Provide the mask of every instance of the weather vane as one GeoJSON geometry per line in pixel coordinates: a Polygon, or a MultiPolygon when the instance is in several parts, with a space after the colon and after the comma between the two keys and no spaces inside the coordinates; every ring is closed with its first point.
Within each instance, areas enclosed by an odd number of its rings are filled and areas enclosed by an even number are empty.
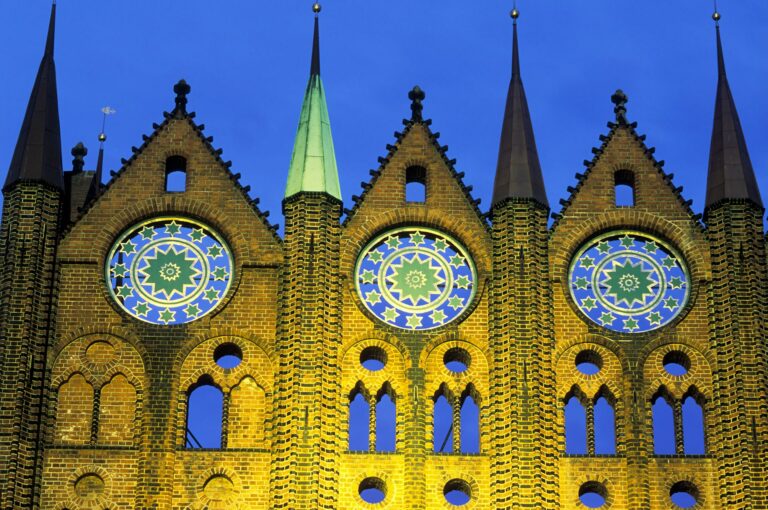
{"type": "Polygon", "coordinates": [[[107,116],[117,113],[116,110],[109,106],[106,106],[100,109],[103,114],[101,131],[98,137],[99,142],[103,145],[107,138],[105,131],[105,127],[107,116]]]}

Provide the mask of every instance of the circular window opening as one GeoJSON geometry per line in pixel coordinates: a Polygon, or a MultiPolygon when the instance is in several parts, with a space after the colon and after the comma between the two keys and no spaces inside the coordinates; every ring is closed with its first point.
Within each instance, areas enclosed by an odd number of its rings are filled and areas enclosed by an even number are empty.
{"type": "Polygon", "coordinates": [[[604,363],[599,353],[591,349],[587,349],[578,353],[575,360],[575,364],[578,371],[585,375],[594,375],[600,372],[604,363]]]}
{"type": "Polygon", "coordinates": [[[232,369],[238,366],[242,361],[243,357],[242,350],[235,343],[225,343],[220,345],[214,350],[214,354],[213,356],[215,361],[221,368],[228,369],[232,369]]]}
{"type": "Polygon", "coordinates": [[[387,360],[387,355],[385,350],[377,346],[370,346],[363,349],[360,355],[360,364],[366,369],[370,371],[377,371],[381,370],[386,366],[387,360]]]}
{"type": "Polygon", "coordinates": [[[690,358],[684,353],[680,351],[671,351],[664,356],[662,364],[667,373],[673,376],[682,376],[687,374],[691,366],[690,358]]]}
{"type": "Polygon", "coordinates": [[[383,502],[386,497],[386,484],[379,478],[371,477],[363,480],[358,487],[360,497],[366,502],[370,504],[377,504],[383,502]]]}
{"type": "Polygon", "coordinates": [[[606,504],[607,496],[607,490],[604,484],[597,482],[591,481],[583,484],[582,485],[579,490],[579,499],[583,505],[589,508],[598,508],[602,507],[606,504]]]}
{"type": "Polygon", "coordinates": [[[472,498],[471,487],[466,481],[459,479],[453,479],[448,482],[443,489],[444,497],[449,504],[456,506],[462,506],[468,504],[472,498]]]}
{"type": "Polygon", "coordinates": [[[674,483],[670,490],[670,499],[675,506],[679,508],[693,508],[698,503],[699,495],[698,488],[690,482],[686,481],[674,483]]]}
{"type": "Polygon", "coordinates": [[[471,356],[464,348],[455,347],[446,351],[443,360],[446,367],[449,371],[456,373],[462,373],[468,370],[471,362],[471,356]]]}

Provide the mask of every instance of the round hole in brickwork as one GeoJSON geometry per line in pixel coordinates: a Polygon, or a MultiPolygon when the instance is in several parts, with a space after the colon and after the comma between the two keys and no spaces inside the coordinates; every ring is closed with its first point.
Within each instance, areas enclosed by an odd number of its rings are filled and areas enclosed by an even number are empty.
{"type": "Polygon", "coordinates": [[[472,491],[469,483],[461,479],[452,479],[444,485],[443,493],[447,502],[455,506],[462,506],[468,504],[472,498],[472,491]]]}
{"type": "Polygon", "coordinates": [[[461,373],[467,371],[471,363],[471,355],[464,349],[459,347],[455,347],[447,350],[444,355],[443,360],[446,367],[449,371],[456,373],[461,373]]]}
{"type": "Polygon", "coordinates": [[[242,350],[235,343],[225,343],[220,345],[214,350],[214,354],[213,356],[215,361],[221,368],[230,369],[237,367],[241,362],[243,358],[242,350]]]}
{"type": "Polygon", "coordinates": [[[387,354],[385,350],[377,346],[371,346],[364,348],[360,354],[360,362],[363,367],[370,371],[378,371],[384,369],[387,363],[387,354]]]}
{"type": "Polygon", "coordinates": [[[687,374],[691,366],[690,358],[684,353],[680,351],[671,351],[664,356],[662,363],[667,373],[674,376],[682,376],[687,374]]]}
{"type": "Polygon", "coordinates": [[[105,486],[103,479],[99,476],[92,473],[81,476],[75,483],[75,492],[78,497],[85,499],[96,499],[104,492],[105,486]]]}
{"type": "Polygon", "coordinates": [[[383,502],[386,497],[386,485],[384,481],[379,478],[374,477],[370,477],[363,480],[358,487],[358,491],[361,498],[366,502],[370,504],[377,504],[383,502]]]}
{"type": "Polygon", "coordinates": [[[116,355],[115,348],[110,343],[100,340],[92,343],[88,346],[85,352],[86,359],[91,362],[97,364],[105,364],[110,362],[115,359],[116,355]]]}
{"type": "Polygon", "coordinates": [[[686,481],[681,481],[672,485],[670,489],[670,499],[675,506],[679,508],[693,508],[698,503],[699,495],[699,490],[693,483],[686,481]]]}
{"type": "Polygon", "coordinates": [[[599,353],[591,349],[585,349],[578,353],[575,359],[575,364],[578,371],[585,375],[594,375],[600,372],[603,366],[603,360],[599,353]]]}
{"type": "Polygon", "coordinates": [[[601,508],[606,504],[607,496],[607,490],[604,484],[599,482],[591,481],[589,482],[583,483],[579,489],[579,499],[583,505],[589,508],[601,508]]]}

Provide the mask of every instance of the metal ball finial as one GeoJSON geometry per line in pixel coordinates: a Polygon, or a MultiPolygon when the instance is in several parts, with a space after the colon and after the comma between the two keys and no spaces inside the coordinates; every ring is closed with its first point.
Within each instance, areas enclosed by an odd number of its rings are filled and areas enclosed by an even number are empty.
{"type": "Polygon", "coordinates": [[[107,138],[106,134],[102,132],[98,136],[98,141],[100,142],[104,142],[108,139],[107,138]]]}
{"type": "Polygon", "coordinates": [[[322,8],[319,2],[315,2],[313,5],[312,9],[315,14],[318,14],[321,10],[322,8]]]}
{"type": "Polygon", "coordinates": [[[719,22],[721,18],[721,16],[719,12],[715,11],[712,16],[712,19],[717,22],[719,22]]]}
{"type": "Polygon", "coordinates": [[[510,15],[513,20],[517,20],[520,14],[518,9],[515,8],[514,7],[510,13],[510,15]]]}

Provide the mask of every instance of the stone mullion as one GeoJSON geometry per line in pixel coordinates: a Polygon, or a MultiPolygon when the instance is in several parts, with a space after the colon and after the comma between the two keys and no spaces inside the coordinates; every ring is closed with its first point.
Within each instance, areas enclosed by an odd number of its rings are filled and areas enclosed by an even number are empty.
{"type": "Polygon", "coordinates": [[[683,425],[682,402],[676,398],[673,402],[674,426],[675,444],[676,454],[680,455],[684,455],[684,442],[683,425]]]}
{"type": "Polygon", "coordinates": [[[222,414],[221,443],[221,448],[225,450],[228,446],[229,424],[229,416],[231,401],[231,388],[229,388],[223,393],[222,414]]]}
{"type": "Polygon", "coordinates": [[[368,398],[369,408],[369,452],[376,452],[376,437],[377,433],[376,426],[376,405],[377,403],[375,395],[368,398]]]}
{"type": "Polygon", "coordinates": [[[461,397],[456,397],[451,400],[452,412],[452,450],[454,454],[461,453],[461,397]]]}
{"type": "Polygon", "coordinates": [[[91,427],[90,444],[94,445],[98,443],[99,426],[100,410],[101,404],[100,400],[102,387],[98,387],[94,388],[93,401],[92,413],[91,420],[91,427]]]}
{"type": "Polygon", "coordinates": [[[594,414],[594,404],[592,401],[588,400],[583,403],[586,413],[586,424],[587,446],[587,451],[588,455],[595,456],[595,437],[594,414]]]}

